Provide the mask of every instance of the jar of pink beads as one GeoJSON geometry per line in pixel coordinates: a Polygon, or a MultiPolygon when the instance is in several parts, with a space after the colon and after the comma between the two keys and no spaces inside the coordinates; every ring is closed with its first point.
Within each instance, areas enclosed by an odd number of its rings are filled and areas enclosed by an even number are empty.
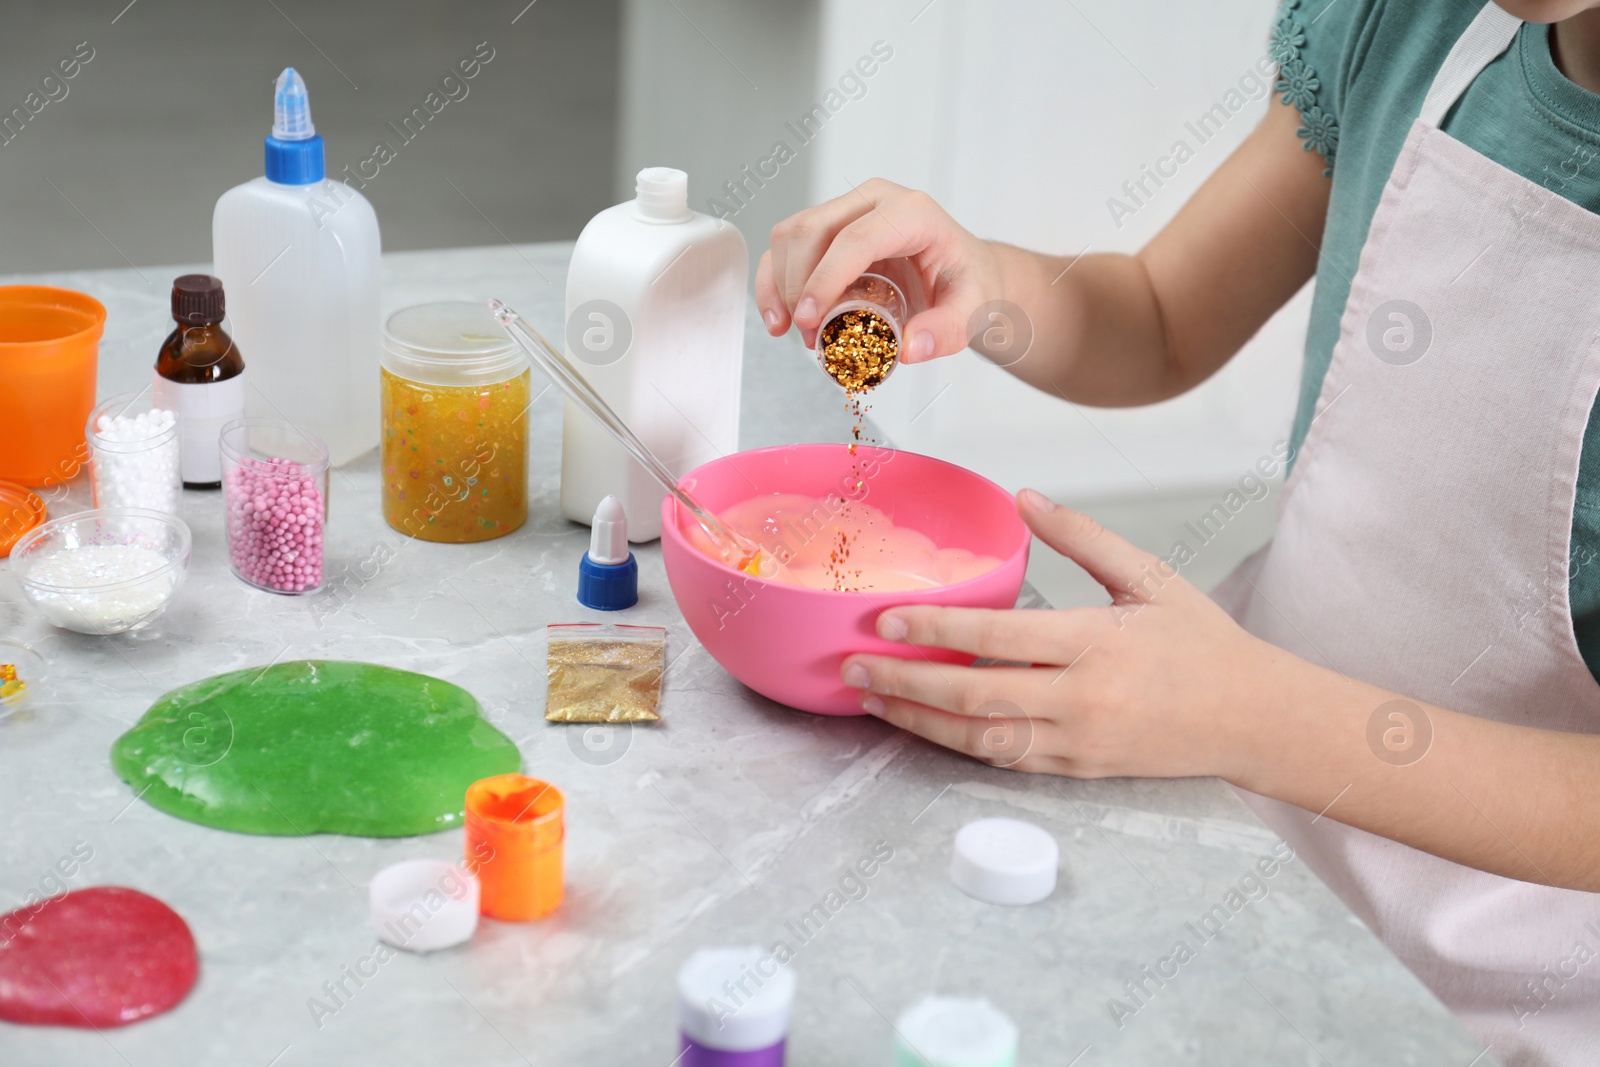
{"type": "Polygon", "coordinates": [[[265,591],[290,595],[314,592],[323,582],[324,540],[329,482],[329,449],[322,439],[289,423],[271,419],[247,418],[228,422],[220,436],[226,528],[231,569],[244,582],[265,591]]]}

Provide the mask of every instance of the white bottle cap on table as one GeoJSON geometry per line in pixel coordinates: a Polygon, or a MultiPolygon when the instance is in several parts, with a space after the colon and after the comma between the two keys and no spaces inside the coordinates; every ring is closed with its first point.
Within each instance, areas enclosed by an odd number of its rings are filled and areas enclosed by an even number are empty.
{"type": "Polygon", "coordinates": [[[391,946],[414,952],[429,952],[463,943],[475,933],[479,914],[480,887],[477,879],[455,864],[418,858],[386,867],[374,877],[368,894],[373,925],[378,937],[391,946]]]}
{"type": "Polygon", "coordinates": [[[1019,820],[995,817],[977,820],[964,825],[956,835],[950,870],[952,881],[966,894],[988,904],[1025,905],[1043,900],[1055,890],[1060,850],[1054,838],[1041,827],[1019,820]]]}
{"type": "Polygon", "coordinates": [[[945,996],[928,996],[903,1012],[895,1023],[898,1064],[920,1067],[1012,1067],[1015,1061],[1019,1035],[1014,1023],[986,999],[945,996]]]}
{"type": "Polygon", "coordinates": [[[771,1047],[787,1037],[796,987],[795,973],[757,945],[698,950],[680,968],[676,978],[680,1034],[699,1046],[720,1051],[751,1051],[771,1047]]]}

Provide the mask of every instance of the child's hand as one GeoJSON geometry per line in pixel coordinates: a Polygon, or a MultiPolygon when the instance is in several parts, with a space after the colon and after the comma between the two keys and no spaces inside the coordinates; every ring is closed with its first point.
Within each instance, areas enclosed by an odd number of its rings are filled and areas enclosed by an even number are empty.
{"type": "Polygon", "coordinates": [[[1039,538],[1083,567],[1112,594],[1111,606],[1043,612],[909,606],[884,610],[876,627],[883,638],[958,650],[984,657],[1033,663],[1030,667],[959,667],[920,659],[862,655],[848,657],[841,670],[844,683],[862,689],[862,708],[916,734],[994,764],[1076,777],[1217,775],[1234,780],[1254,758],[1253,746],[1265,745],[1268,694],[1280,701],[1302,681],[1296,673],[1318,669],[1247,634],[1217,605],[1155,557],[1134,547],[1079,513],[1058,507],[1030,489],[1019,495],[1019,512],[1039,538]]]}
{"type": "Polygon", "coordinates": [[[772,229],[770,249],[760,258],[754,296],[770,334],[781,335],[794,323],[808,347],[813,345],[823,316],[851,282],[878,260],[908,257],[920,269],[930,295],[931,306],[902,325],[907,344],[900,357],[907,362],[918,362],[961,351],[968,345],[970,319],[981,305],[1004,297],[999,261],[992,247],[964,230],[929,195],[874,178],[839,198],[790,216],[772,229]]]}

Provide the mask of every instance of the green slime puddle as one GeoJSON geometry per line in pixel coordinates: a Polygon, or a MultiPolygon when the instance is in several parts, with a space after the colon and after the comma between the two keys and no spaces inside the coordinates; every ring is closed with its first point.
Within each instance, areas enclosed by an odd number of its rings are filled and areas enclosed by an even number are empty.
{"type": "Polygon", "coordinates": [[[300,835],[321,832],[377,837],[422,835],[461,825],[466,787],[480,778],[520,770],[522,760],[515,744],[481,716],[478,701],[466,690],[437,678],[370,664],[315,660],[291,661],[214,676],[166,693],[112,746],[112,768],[149,804],[174,816],[215,828],[253,834],[300,835]]]}

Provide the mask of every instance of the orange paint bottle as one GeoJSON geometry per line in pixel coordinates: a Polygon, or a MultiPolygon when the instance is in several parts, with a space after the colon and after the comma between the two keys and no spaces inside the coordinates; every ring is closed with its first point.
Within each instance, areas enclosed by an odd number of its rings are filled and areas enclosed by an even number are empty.
{"type": "Polygon", "coordinates": [[[564,797],[551,784],[515,773],[484,778],[469,787],[465,796],[465,852],[467,869],[476,875],[481,887],[480,914],[504,921],[521,922],[542,919],[558,907],[563,897],[564,797]]]}

